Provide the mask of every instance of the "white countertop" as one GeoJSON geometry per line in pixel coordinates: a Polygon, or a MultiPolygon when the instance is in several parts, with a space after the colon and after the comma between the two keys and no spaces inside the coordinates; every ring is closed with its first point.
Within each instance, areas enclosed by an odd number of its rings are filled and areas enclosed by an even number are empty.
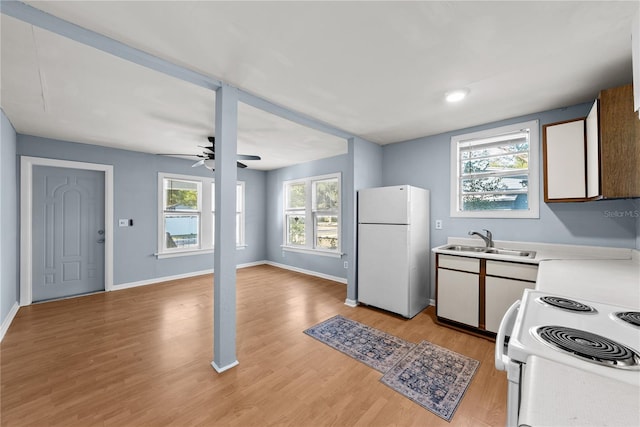
{"type": "Polygon", "coordinates": [[[479,252],[464,252],[443,249],[449,245],[484,246],[484,242],[477,238],[448,237],[447,244],[432,248],[432,252],[437,253],[470,257],[492,259],[533,264],[538,264],[542,261],[551,260],[571,260],[624,259],[628,260],[632,258],[633,249],[620,248],[585,246],[528,242],[504,241],[498,240],[494,241],[494,247],[499,248],[519,250],[536,251],[535,258],[490,254],[479,252]]]}
{"type": "Polygon", "coordinates": [[[636,259],[624,260],[547,260],[539,264],[536,289],[552,293],[606,303],[640,309],[640,260],[636,259]]]}
{"type": "Polygon", "coordinates": [[[446,250],[445,247],[451,245],[484,246],[480,239],[448,237],[448,244],[431,249],[435,253],[534,264],[538,264],[538,271],[536,289],[560,295],[640,309],[640,251],[631,249],[538,243],[528,242],[494,241],[494,247],[521,250],[536,251],[535,257],[531,258],[472,252],[465,252],[446,250]]]}

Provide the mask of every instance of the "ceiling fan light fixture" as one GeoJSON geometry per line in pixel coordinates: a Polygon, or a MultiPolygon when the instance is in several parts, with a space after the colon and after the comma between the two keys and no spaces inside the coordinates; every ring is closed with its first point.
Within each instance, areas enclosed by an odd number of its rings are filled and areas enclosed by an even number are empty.
{"type": "Polygon", "coordinates": [[[203,164],[207,169],[214,170],[215,168],[215,160],[213,159],[208,159],[204,160],[203,164]]]}
{"type": "Polygon", "coordinates": [[[445,98],[447,102],[458,102],[462,100],[468,95],[469,91],[470,90],[465,88],[463,89],[459,89],[450,91],[445,93],[445,98]]]}

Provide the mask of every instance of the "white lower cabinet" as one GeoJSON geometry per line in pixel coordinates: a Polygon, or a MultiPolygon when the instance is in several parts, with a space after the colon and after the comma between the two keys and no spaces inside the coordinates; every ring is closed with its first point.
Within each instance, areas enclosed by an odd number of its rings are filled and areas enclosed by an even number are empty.
{"type": "Polygon", "coordinates": [[[439,268],[438,271],[437,312],[437,316],[475,327],[479,327],[479,308],[478,304],[479,296],[479,275],[473,273],[457,271],[439,268]]]}
{"type": "Polygon", "coordinates": [[[491,336],[498,332],[500,322],[507,310],[514,302],[522,297],[525,288],[534,288],[537,274],[537,264],[532,264],[439,254],[437,258],[436,302],[436,314],[439,320],[455,322],[455,326],[465,325],[470,329],[481,334],[491,336]]]}
{"type": "Polygon", "coordinates": [[[485,290],[486,294],[485,303],[485,330],[492,332],[497,333],[501,321],[508,308],[516,301],[521,298],[525,289],[535,287],[535,283],[518,280],[487,276],[485,279],[485,290]]]}

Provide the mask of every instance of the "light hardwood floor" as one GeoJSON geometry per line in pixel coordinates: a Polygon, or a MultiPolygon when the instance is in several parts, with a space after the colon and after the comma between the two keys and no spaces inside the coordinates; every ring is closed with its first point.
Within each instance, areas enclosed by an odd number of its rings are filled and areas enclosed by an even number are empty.
{"type": "Polygon", "coordinates": [[[1,421],[3,426],[165,426],[327,426],[504,426],[506,406],[506,375],[493,369],[493,342],[434,324],[433,306],[409,320],[376,309],[344,306],[346,287],[342,284],[265,265],[237,270],[237,355],[240,365],[219,375],[212,369],[212,275],[22,307],[1,344],[1,421]],[[337,313],[413,342],[427,340],[481,361],[480,366],[450,424],[379,382],[382,374],[302,333],[307,328],[337,313]]]}

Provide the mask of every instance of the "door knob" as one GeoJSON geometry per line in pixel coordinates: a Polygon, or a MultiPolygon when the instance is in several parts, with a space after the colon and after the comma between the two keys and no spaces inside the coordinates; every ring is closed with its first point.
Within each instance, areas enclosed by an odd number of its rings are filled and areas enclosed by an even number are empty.
{"type": "Polygon", "coordinates": [[[104,243],[105,241],[105,239],[103,238],[99,239],[98,238],[97,243],[104,243]]]}
{"type": "Polygon", "coordinates": [[[98,230],[98,234],[100,235],[103,235],[104,234],[104,230],[100,229],[102,230],[98,230]]]}

